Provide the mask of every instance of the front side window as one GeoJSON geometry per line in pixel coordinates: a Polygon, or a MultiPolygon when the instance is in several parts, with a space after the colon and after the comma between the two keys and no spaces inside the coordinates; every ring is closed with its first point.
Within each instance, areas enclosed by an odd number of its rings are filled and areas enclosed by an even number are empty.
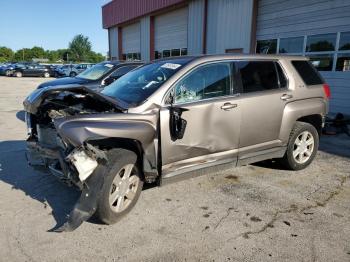
{"type": "Polygon", "coordinates": [[[242,61],[237,63],[242,83],[243,93],[257,92],[262,91],[277,89],[279,88],[279,83],[275,65],[274,61],[242,61]]]}
{"type": "Polygon", "coordinates": [[[118,78],[122,76],[138,66],[139,65],[131,65],[127,66],[123,66],[119,68],[111,74],[111,77],[116,78],[118,78]]]}
{"type": "Polygon", "coordinates": [[[118,100],[121,100],[133,106],[137,106],[142,103],[151,95],[172,76],[184,66],[192,60],[188,58],[177,58],[179,59],[164,60],[147,64],[136,69],[124,75],[108,86],[102,91],[102,94],[109,96],[118,100]]]}
{"type": "Polygon", "coordinates": [[[196,101],[204,99],[216,97],[225,96],[230,94],[230,85],[231,67],[230,63],[219,63],[202,66],[195,70],[188,75],[175,86],[175,102],[180,103],[196,101]]]}
{"type": "Polygon", "coordinates": [[[334,33],[332,34],[324,34],[308,36],[307,39],[306,51],[309,52],[331,51],[335,51],[336,42],[336,34],[334,33]]]}
{"type": "Polygon", "coordinates": [[[305,37],[293,37],[291,38],[281,38],[280,40],[279,49],[279,53],[301,53],[303,52],[304,38],[305,37]]]}
{"type": "Polygon", "coordinates": [[[258,40],[257,43],[256,49],[256,53],[267,54],[276,54],[277,50],[277,39],[271,39],[269,40],[258,40]]]}

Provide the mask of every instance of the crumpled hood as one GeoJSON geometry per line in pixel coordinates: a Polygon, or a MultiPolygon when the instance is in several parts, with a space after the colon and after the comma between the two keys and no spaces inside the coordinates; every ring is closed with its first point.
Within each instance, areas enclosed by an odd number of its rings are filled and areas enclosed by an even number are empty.
{"type": "Polygon", "coordinates": [[[123,104],[118,101],[103,95],[88,88],[84,86],[78,85],[63,85],[61,86],[50,86],[43,88],[34,90],[24,101],[23,103],[25,111],[30,112],[28,113],[36,114],[39,107],[45,99],[50,95],[55,93],[59,93],[65,91],[69,91],[80,94],[86,94],[88,93],[93,95],[98,101],[108,103],[118,109],[123,110],[127,109],[127,105],[123,104]]]}
{"type": "Polygon", "coordinates": [[[50,86],[67,85],[75,84],[76,85],[83,85],[89,82],[88,80],[80,78],[74,77],[66,77],[62,78],[46,82],[43,83],[39,85],[37,89],[39,89],[50,86]]]}

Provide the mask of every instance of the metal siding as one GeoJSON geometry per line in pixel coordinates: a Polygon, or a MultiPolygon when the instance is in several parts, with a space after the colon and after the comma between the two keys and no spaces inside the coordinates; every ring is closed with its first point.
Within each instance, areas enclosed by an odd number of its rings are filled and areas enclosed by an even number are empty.
{"type": "Polygon", "coordinates": [[[266,39],[280,37],[288,37],[315,34],[344,31],[350,31],[350,1],[338,0],[318,1],[320,0],[298,0],[276,1],[260,0],[259,5],[257,25],[257,39],[266,39]]]}
{"type": "Polygon", "coordinates": [[[329,85],[331,89],[330,112],[336,113],[339,112],[350,115],[350,72],[320,72],[321,74],[329,85]]]}
{"type": "Polygon", "coordinates": [[[203,29],[205,5],[205,0],[194,0],[189,3],[188,12],[189,13],[188,18],[188,54],[191,55],[195,55],[202,54],[203,48],[203,29]]]}
{"type": "Polygon", "coordinates": [[[155,17],[155,51],[160,51],[170,49],[183,48],[187,48],[187,37],[188,29],[187,31],[188,23],[188,8],[183,8],[155,17]]]}
{"type": "Polygon", "coordinates": [[[134,19],[170,6],[186,2],[186,0],[115,0],[108,3],[102,7],[102,20],[103,28],[108,28],[134,19]]]}
{"type": "Polygon", "coordinates": [[[110,54],[111,60],[116,59],[118,59],[118,29],[117,27],[113,27],[108,29],[109,32],[108,37],[109,35],[109,40],[110,54]]]}
{"type": "Polygon", "coordinates": [[[140,23],[134,23],[134,24],[126,26],[122,28],[122,42],[123,54],[130,53],[139,53],[141,48],[141,40],[140,23]]]}
{"type": "Polygon", "coordinates": [[[141,59],[144,61],[149,61],[150,59],[150,18],[148,15],[147,17],[143,17],[140,22],[141,26],[141,59]]]}
{"type": "Polygon", "coordinates": [[[243,48],[243,53],[249,53],[252,21],[253,5],[253,0],[208,0],[208,14],[207,37],[207,53],[211,54],[220,53],[224,53],[226,49],[243,48]]]}
{"type": "MultiPolygon", "coordinates": [[[[257,24],[257,39],[266,39],[286,37],[291,37],[309,35],[327,33],[334,33],[344,31],[350,31],[350,1],[340,0],[329,0],[325,1],[315,0],[288,0],[284,1],[274,0],[259,0],[259,6],[257,24]]],[[[320,72],[331,87],[332,95],[330,102],[330,112],[341,112],[350,115],[350,72],[330,72],[320,72]]]]}

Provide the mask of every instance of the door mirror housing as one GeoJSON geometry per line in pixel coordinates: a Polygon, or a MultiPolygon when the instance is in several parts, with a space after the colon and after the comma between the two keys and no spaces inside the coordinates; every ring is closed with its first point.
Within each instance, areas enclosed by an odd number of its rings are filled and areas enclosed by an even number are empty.
{"type": "Polygon", "coordinates": [[[187,123],[186,119],[181,118],[182,112],[187,111],[188,111],[188,109],[171,106],[169,108],[170,115],[169,124],[169,128],[172,141],[175,141],[183,138],[186,129],[187,123]]]}

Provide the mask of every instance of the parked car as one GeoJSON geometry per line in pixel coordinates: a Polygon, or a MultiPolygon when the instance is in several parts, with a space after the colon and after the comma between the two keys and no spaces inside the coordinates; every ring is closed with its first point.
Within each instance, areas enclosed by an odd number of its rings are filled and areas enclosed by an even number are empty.
{"type": "Polygon", "coordinates": [[[86,64],[79,64],[74,66],[69,74],[70,77],[74,77],[87,69],[91,68],[94,64],[88,63],[84,63],[86,64]]]}
{"type": "Polygon", "coordinates": [[[69,77],[61,78],[43,83],[38,86],[38,89],[50,86],[66,85],[71,84],[79,85],[83,85],[89,88],[97,91],[102,89],[105,86],[110,84],[117,79],[131,70],[141,65],[141,62],[130,62],[122,63],[118,61],[111,62],[107,61],[97,64],[74,77],[69,77]]]}
{"type": "Polygon", "coordinates": [[[55,71],[55,77],[64,77],[69,76],[69,75],[72,70],[72,68],[76,65],[72,64],[65,64],[67,65],[62,65],[62,66],[57,68],[55,71]]]}
{"type": "Polygon", "coordinates": [[[0,75],[6,76],[10,76],[12,74],[16,64],[6,64],[0,68],[0,75]]]}
{"type": "Polygon", "coordinates": [[[28,76],[35,77],[43,77],[47,78],[51,76],[52,74],[51,68],[48,66],[40,65],[36,64],[38,65],[30,65],[16,66],[12,73],[13,76],[20,77],[24,77],[28,76]]]}
{"type": "Polygon", "coordinates": [[[287,169],[298,170],[306,168],[313,160],[317,152],[321,131],[328,109],[329,87],[315,69],[305,57],[288,56],[238,55],[216,55],[214,56],[186,57],[160,60],[144,65],[121,77],[99,93],[80,86],[54,87],[36,90],[24,101],[29,137],[27,141],[27,157],[32,165],[43,165],[64,181],[75,184],[82,190],[82,194],[65,225],[58,230],[73,230],[94,214],[107,224],[112,224],[118,221],[134,207],[145,183],[155,183],[159,185],[181,178],[188,178],[211,168],[222,168],[245,165],[268,159],[278,159],[287,169]]]}

